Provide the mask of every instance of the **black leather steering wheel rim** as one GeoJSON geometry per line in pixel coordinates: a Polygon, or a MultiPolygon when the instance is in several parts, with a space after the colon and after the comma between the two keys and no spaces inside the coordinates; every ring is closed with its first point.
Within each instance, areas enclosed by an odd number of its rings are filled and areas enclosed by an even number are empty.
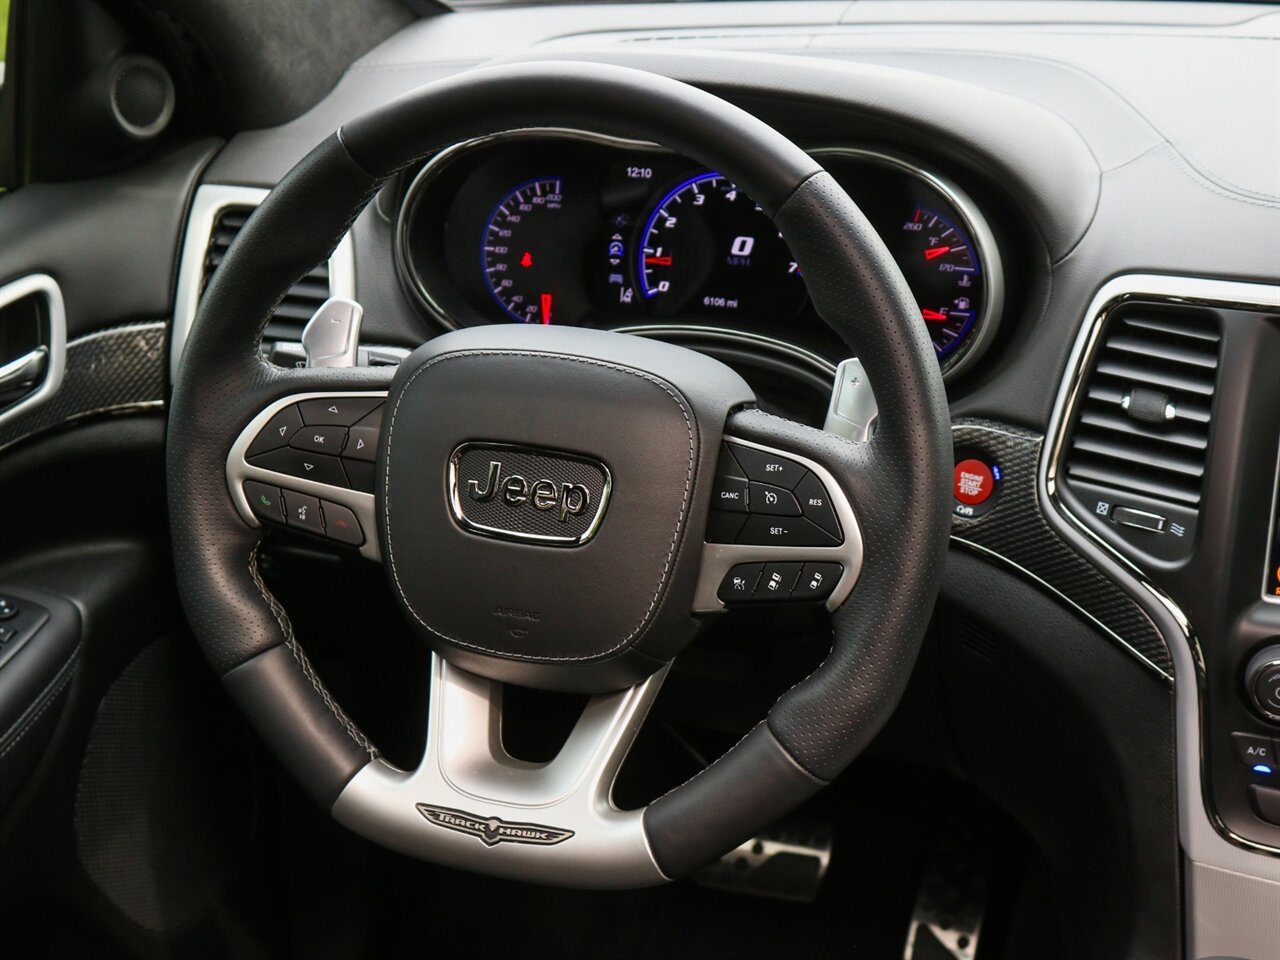
{"type": "Polygon", "coordinates": [[[224,471],[230,440],[271,401],[298,392],[386,389],[391,376],[385,369],[285,370],[261,360],[257,347],[272,309],[291,284],[326,257],[388,177],[446,144],[523,126],[577,127],[654,140],[728,176],[772,215],[797,258],[818,312],[862,360],[877,395],[880,417],[875,440],[861,445],[750,409],[733,414],[729,426],[737,437],[786,447],[828,465],[857,512],[865,545],[864,571],[850,600],[834,615],[832,651],[814,673],[783,695],[760,724],[713,766],[644,809],[643,832],[662,877],[680,877],[764,827],[838,775],[880,729],[901,695],[932,611],[949,531],[950,429],[940,372],[912,295],[885,246],[843,190],[802,150],[756,118],[700,89],[640,71],[579,61],[489,67],[428,85],[344,126],[297,165],[253,214],[212,281],[201,303],[174,387],[169,426],[168,473],[175,559],[184,607],[204,651],[243,710],[313,797],[328,808],[361,769],[378,758],[376,751],[319,681],[295,638],[286,613],[264,586],[255,566],[261,531],[243,522],[228,494],[224,471]]]}

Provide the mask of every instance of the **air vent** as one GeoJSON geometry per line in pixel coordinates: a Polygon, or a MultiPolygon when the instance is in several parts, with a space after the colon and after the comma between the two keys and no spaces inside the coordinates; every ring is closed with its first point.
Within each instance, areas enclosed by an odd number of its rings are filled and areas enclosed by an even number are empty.
{"type": "MultiPolygon", "coordinates": [[[[329,265],[325,261],[292,286],[277,306],[265,331],[265,340],[300,341],[303,327],[317,309],[330,295],[329,265]]],[[[227,251],[255,208],[243,206],[231,206],[220,211],[215,220],[204,260],[200,292],[202,297],[213,274],[221,263],[227,251]]]]}
{"type": "Polygon", "coordinates": [[[1202,496],[1220,351],[1220,326],[1214,314],[1192,308],[1134,303],[1120,307],[1108,318],[1086,378],[1065,452],[1066,480],[1195,510],[1202,496]]]}

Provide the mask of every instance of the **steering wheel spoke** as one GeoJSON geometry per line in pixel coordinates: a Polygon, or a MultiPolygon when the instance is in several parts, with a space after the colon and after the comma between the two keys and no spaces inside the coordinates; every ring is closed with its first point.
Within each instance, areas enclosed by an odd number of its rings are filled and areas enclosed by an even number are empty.
{"type": "Polygon", "coordinates": [[[311,370],[297,372],[320,388],[291,393],[270,402],[249,421],[231,446],[226,465],[227,485],[240,517],[251,526],[282,526],[356,549],[368,559],[379,560],[374,491],[377,455],[386,390],[342,391],[322,388],[331,375],[311,370]]]}
{"type": "Polygon", "coordinates": [[[502,685],[461,669],[433,655],[427,747],[417,770],[403,771],[378,758],[357,773],[333,805],[336,820],[374,840],[434,861],[519,879],[555,884],[570,876],[580,885],[603,887],[625,887],[660,883],[667,879],[655,863],[645,835],[641,811],[618,811],[611,799],[614,780],[666,675],[667,668],[624,690],[592,696],[556,758],[538,765],[510,757],[502,744],[502,685]]]}

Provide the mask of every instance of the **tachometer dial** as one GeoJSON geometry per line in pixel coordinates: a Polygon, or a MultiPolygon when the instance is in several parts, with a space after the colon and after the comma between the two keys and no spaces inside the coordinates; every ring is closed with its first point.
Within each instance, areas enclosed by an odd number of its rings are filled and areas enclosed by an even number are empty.
{"type": "Polygon", "coordinates": [[[942,215],[918,205],[902,223],[896,244],[891,241],[896,259],[918,302],[939,359],[944,358],[964,341],[980,312],[984,288],[981,262],[975,253],[973,242],[961,228],[942,215]]]}
{"type": "Polygon", "coordinates": [[[716,173],[705,173],[685,180],[662,196],[645,222],[638,245],[637,266],[638,289],[658,315],[732,315],[755,319],[786,320],[798,313],[806,292],[785,242],[767,214],[729,180],[716,173]]]}
{"type": "Polygon", "coordinates": [[[494,298],[510,317],[518,322],[550,324],[555,319],[565,276],[580,269],[580,265],[574,262],[572,226],[564,215],[564,200],[561,177],[544,177],[522,183],[502,198],[487,220],[482,239],[482,260],[484,276],[494,298]]]}

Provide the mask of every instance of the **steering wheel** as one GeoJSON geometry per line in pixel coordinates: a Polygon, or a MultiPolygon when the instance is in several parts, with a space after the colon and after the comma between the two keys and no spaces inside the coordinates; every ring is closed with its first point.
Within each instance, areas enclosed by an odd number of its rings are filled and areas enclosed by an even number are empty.
{"type": "Polygon", "coordinates": [[[934,604],[948,537],[951,453],[948,409],[934,352],[910,290],[881,240],[840,186],[807,154],[762,121],[705,91],[642,71],[589,63],[549,62],[484,68],[422,87],[342,127],[298,163],[251,216],[205,293],[173,388],[166,463],[178,584],[192,629],[232,697],[301,785],[341,823],[384,846],[442,864],[531,881],[591,887],[637,887],[680,877],[741,843],[833,780],[880,730],[902,693],[934,604]],[[267,319],[287,288],[325,259],[386,179],[449,143],[529,125],[589,129],[658,142],[730,178],[773,218],[799,264],[817,312],[864,363],[879,405],[878,431],[860,444],[759,411],[750,387],[729,368],[701,354],[652,340],[588,329],[499,325],[449,332],[420,346],[396,368],[279,368],[258,354],[267,319]],[[256,564],[264,523],[283,521],[355,546],[384,565],[395,601],[433,652],[427,746],[418,770],[399,770],[383,758],[322,684],[256,564]],[[832,611],[833,645],[819,668],[780,697],[757,726],[710,767],[641,810],[619,810],[611,800],[612,783],[674,657],[726,603],[790,598],[814,598],[832,611]],[[544,765],[512,759],[500,746],[500,692],[504,682],[591,695],[559,755],[544,765]],[[291,471],[271,445],[297,430],[314,452],[345,443],[342,458],[313,456],[321,472],[291,471]]]}

